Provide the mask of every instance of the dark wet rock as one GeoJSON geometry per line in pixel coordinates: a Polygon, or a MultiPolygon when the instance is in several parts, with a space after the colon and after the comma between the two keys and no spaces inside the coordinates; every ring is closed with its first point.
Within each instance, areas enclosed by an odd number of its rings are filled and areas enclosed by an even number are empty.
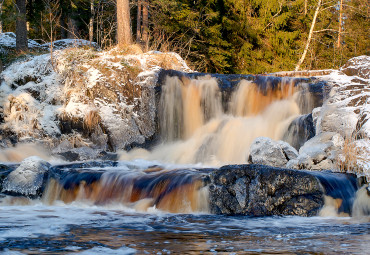
{"type": "Polygon", "coordinates": [[[58,152],[54,154],[59,157],[60,157],[65,160],[70,162],[74,161],[95,160],[109,160],[113,161],[118,159],[118,155],[115,153],[109,152],[102,150],[95,149],[87,147],[79,147],[81,148],[76,148],[69,150],[58,152]]]}
{"type": "Polygon", "coordinates": [[[312,114],[306,114],[308,115],[303,115],[298,117],[292,121],[288,128],[283,137],[283,140],[286,141],[290,144],[297,150],[307,141],[312,138],[315,134],[316,130],[313,121],[312,114]]]}
{"type": "Polygon", "coordinates": [[[352,76],[358,76],[362,78],[369,79],[370,77],[370,56],[361,56],[350,59],[347,62],[340,70],[341,71],[347,75],[352,76]]]}
{"type": "Polygon", "coordinates": [[[2,183],[2,192],[6,194],[26,196],[31,198],[40,196],[42,194],[46,181],[48,177],[48,172],[50,167],[49,163],[37,157],[29,157],[22,161],[20,165],[13,171],[9,173],[2,183]]]}
{"type": "Polygon", "coordinates": [[[291,146],[287,143],[282,141],[277,142],[267,137],[257,137],[253,142],[250,148],[250,154],[248,159],[249,163],[255,164],[259,164],[277,167],[281,167],[286,165],[289,160],[294,159],[298,156],[298,152],[291,146]]]}
{"type": "Polygon", "coordinates": [[[0,164],[0,190],[2,190],[2,185],[5,178],[14,170],[20,165],[18,164],[0,164]]]}
{"type": "Polygon", "coordinates": [[[73,162],[74,161],[95,160],[107,160],[114,161],[118,159],[118,155],[115,153],[108,152],[103,150],[97,150],[92,148],[86,147],[80,147],[82,148],[77,148],[66,151],[56,153],[55,155],[62,158],[67,161],[73,162]]]}
{"type": "Polygon", "coordinates": [[[275,215],[289,215],[312,216],[317,215],[320,209],[324,204],[324,197],[325,191],[319,180],[313,175],[304,171],[297,171],[270,167],[259,165],[232,165],[222,167],[211,174],[210,195],[210,211],[217,214],[262,216],[275,215]]]}

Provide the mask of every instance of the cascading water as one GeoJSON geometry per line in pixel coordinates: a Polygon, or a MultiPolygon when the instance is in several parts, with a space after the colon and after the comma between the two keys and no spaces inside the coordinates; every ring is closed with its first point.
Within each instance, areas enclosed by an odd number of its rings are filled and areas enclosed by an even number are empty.
{"type": "Polygon", "coordinates": [[[122,167],[111,171],[102,172],[86,171],[75,171],[64,173],[58,178],[53,178],[49,181],[45,191],[42,197],[42,201],[47,204],[52,205],[57,201],[61,201],[67,204],[72,203],[86,203],[92,205],[96,205],[115,208],[120,207],[131,208],[139,211],[146,212],[151,208],[155,208],[164,211],[175,213],[208,212],[208,190],[204,186],[201,175],[197,171],[187,170],[166,170],[159,167],[153,167],[142,170],[136,168],[129,170],[122,170],[126,167],[122,167]]]}
{"type": "Polygon", "coordinates": [[[217,79],[210,76],[201,76],[196,79],[173,77],[167,77],[163,86],[159,106],[159,120],[161,144],[148,153],[143,153],[142,149],[132,151],[123,155],[121,159],[143,158],[175,163],[186,164],[202,163],[208,165],[220,165],[234,163],[246,163],[249,153],[249,148],[254,139],[261,136],[269,137],[276,140],[280,140],[285,138],[289,141],[290,135],[286,133],[291,122],[304,112],[309,112],[312,108],[310,94],[305,92],[304,84],[298,84],[292,79],[282,79],[278,82],[271,82],[267,79],[260,78],[261,85],[247,80],[242,80],[231,96],[230,102],[223,102],[222,94],[217,79]]]}
{"type": "MultiPolygon", "coordinates": [[[[123,154],[120,161],[98,161],[51,165],[41,161],[37,164],[23,161],[20,165],[0,165],[0,177],[2,188],[0,196],[0,246],[8,247],[3,252],[26,252],[29,248],[34,253],[67,254],[84,250],[88,254],[172,253],[176,254],[223,253],[279,253],[286,254],[327,252],[337,254],[342,252],[363,254],[368,248],[361,239],[368,239],[369,224],[358,225],[356,219],[340,218],[328,220],[320,217],[227,217],[219,214],[261,216],[279,215],[322,216],[365,216],[369,214],[369,192],[364,187],[357,192],[357,200],[353,202],[357,188],[355,177],[338,174],[288,170],[255,165],[233,165],[209,169],[204,166],[246,162],[252,141],[258,136],[267,136],[277,140],[282,138],[298,148],[311,134],[304,134],[302,139],[295,139],[295,134],[302,134],[301,123],[313,123],[311,113],[314,103],[306,85],[291,79],[271,80],[267,77],[257,77],[254,81],[242,80],[231,94],[220,89],[219,79],[209,76],[194,78],[167,77],[162,87],[158,110],[160,144],[151,150],[137,149],[123,154]],[[154,161],[122,161],[126,159],[140,158],[154,161]],[[43,166],[49,170],[41,171],[37,166],[43,166]],[[345,246],[338,245],[346,240],[345,246]],[[162,162],[177,163],[172,165],[162,162]]],[[[19,161],[23,159],[20,147],[3,153],[3,161],[19,161]]],[[[24,147],[28,153],[33,147],[24,147]]],[[[48,154],[42,153],[43,158],[49,158],[48,154]]]]}

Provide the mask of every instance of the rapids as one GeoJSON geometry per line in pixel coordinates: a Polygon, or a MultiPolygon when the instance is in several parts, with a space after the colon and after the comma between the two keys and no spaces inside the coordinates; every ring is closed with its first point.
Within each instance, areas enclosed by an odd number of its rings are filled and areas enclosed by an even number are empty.
{"type": "Polygon", "coordinates": [[[120,161],[89,161],[68,163],[58,160],[47,151],[29,144],[1,151],[0,160],[4,162],[19,162],[29,156],[37,155],[52,164],[34,158],[48,167],[48,171],[39,172],[26,164],[7,163],[0,166],[0,180],[2,185],[16,181],[27,181],[29,174],[43,181],[35,196],[27,196],[27,191],[14,185],[3,186],[0,195],[0,254],[218,254],[298,254],[340,254],[367,254],[370,238],[369,193],[365,187],[358,189],[355,176],[329,173],[318,173],[271,168],[260,166],[233,166],[217,167],[227,164],[246,164],[250,145],[254,139],[260,136],[266,136],[276,140],[294,141],[298,133],[303,136],[295,145],[299,147],[310,136],[299,133],[300,120],[315,107],[314,96],[310,91],[307,81],[292,79],[271,79],[262,76],[253,81],[243,78],[234,89],[225,91],[216,77],[208,76],[190,77],[168,76],[162,85],[158,101],[158,144],[150,149],[133,149],[128,152],[120,152],[120,161]],[[304,212],[306,206],[310,206],[310,213],[316,213],[314,217],[300,217],[295,215],[313,215],[304,212]],[[8,178],[13,171],[19,171],[19,180],[15,177],[8,178]]]}

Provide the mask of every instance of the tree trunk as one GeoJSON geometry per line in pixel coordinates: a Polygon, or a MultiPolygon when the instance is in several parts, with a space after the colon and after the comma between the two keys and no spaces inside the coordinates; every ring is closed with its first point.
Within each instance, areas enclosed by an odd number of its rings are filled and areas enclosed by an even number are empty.
{"type": "Polygon", "coordinates": [[[139,43],[141,40],[141,32],[142,16],[142,1],[140,0],[138,0],[137,7],[137,19],[136,36],[136,41],[139,43]]]}
{"type": "Polygon", "coordinates": [[[131,43],[131,34],[130,17],[129,0],[117,0],[117,33],[118,47],[122,47],[131,43]]]}
{"type": "Polygon", "coordinates": [[[341,45],[341,41],[342,25],[342,15],[343,7],[342,3],[343,5],[343,0],[341,0],[340,3],[340,12],[339,21],[338,36],[337,46],[339,49],[341,45]]]}
{"type": "Polygon", "coordinates": [[[0,5],[0,33],[3,33],[2,19],[1,15],[2,17],[2,9],[4,1],[5,0],[1,0],[0,5]]]}
{"type": "Polygon", "coordinates": [[[316,10],[314,14],[313,20],[311,26],[309,34],[304,51],[302,55],[302,56],[298,62],[296,66],[295,71],[297,71],[299,70],[301,65],[304,61],[306,55],[309,48],[310,42],[312,38],[312,36],[314,29],[317,17],[318,14],[320,9],[322,0],[319,0],[317,6],[316,10]]]}
{"type": "Polygon", "coordinates": [[[17,17],[16,22],[16,50],[18,51],[23,50],[21,51],[25,51],[28,49],[27,38],[27,34],[26,13],[26,0],[16,0],[17,17]]]}
{"type": "Polygon", "coordinates": [[[307,15],[307,1],[309,0],[305,0],[304,5],[304,15],[307,15]]]}
{"type": "Polygon", "coordinates": [[[94,0],[90,0],[90,14],[89,31],[89,40],[91,44],[93,41],[94,30],[93,27],[94,13],[95,15],[94,6],[94,0]]]}
{"type": "Polygon", "coordinates": [[[60,35],[61,39],[65,39],[68,37],[67,24],[66,22],[68,9],[68,4],[66,7],[66,1],[64,0],[60,0],[60,8],[61,6],[59,19],[60,29],[60,35]]]}
{"type": "Polygon", "coordinates": [[[68,25],[67,23],[68,29],[68,33],[67,38],[72,39],[76,39],[80,36],[78,36],[78,31],[76,21],[73,17],[69,16],[68,19],[68,25]]]}
{"type": "Polygon", "coordinates": [[[148,0],[144,0],[143,3],[143,14],[142,21],[143,19],[142,32],[142,39],[146,46],[147,49],[148,39],[149,23],[148,18],[149,4],[148,0]]]}

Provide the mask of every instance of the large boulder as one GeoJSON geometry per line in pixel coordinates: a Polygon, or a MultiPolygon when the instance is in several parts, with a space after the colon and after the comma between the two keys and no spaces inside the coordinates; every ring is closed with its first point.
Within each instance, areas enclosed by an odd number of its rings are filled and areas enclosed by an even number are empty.
{"type": "Polygon", "coordinates": [[[282,141],[277,142],[267,137],[257,137],[253,142],[250,148],[250,154],[248,160],[249,163],[255,164],[259,164],[271,166],[280,167],[285,166],[289,160],[295,159],[298,155],[297,151],[291,146],[287,143],[282,141]]]}
{"type": "Polygon", "coordinates": [[[6,194],[14,195],[18,195],[30,197],[37,197],[41,195],[43,191],[48,175],[49,168],[51,167],[49,163],[45,161],[40,158],[34,156],[24,159],[21,164],[4,179],[2,187],[2,192],[6,194]]]}
{"type": "Polygon", "coordinates": [[[210,195],[210,209],[212,213],[233,215],[238,214],[258,216],[275,215],[291,215],[312,216],[317,215],[324,202],[323,198],[324,190],[317,178],[303,171],[286,170],[259,165],[234,165],[222,167],[211,174],[210,195]]]}
{"type": "Polygon", "coordinates": [[[312,216],[317,215],[322,210],[326,200],[330,200],[341,201],[336,208],[337,213],[352,214],[352,206],[357,188],[357,183],[354,175],[328,172],[293,170],[277,168],[260,165],[228,165],[214,171],[210,175],[209,193],[210,209],[211,213],[233,215],[267,216],[272,215],[289,215],[312,216]]]}

